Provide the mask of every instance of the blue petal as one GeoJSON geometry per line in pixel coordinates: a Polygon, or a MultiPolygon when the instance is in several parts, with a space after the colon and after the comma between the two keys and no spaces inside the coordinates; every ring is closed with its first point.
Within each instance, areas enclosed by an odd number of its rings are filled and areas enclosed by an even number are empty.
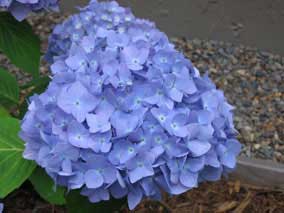
{"type": "Polygon", "coordinates": [[[110,189],[111,195],[116,199],[120,199],[127,195],[128,191],[127,188],[125,188],[121,187],[119,183],[117,182],[113,184],[112,184],[109,189],[110,189]]]}
{"type": "Polygon", "coordinates": [[[185,170],[182,170],[180,177],[180,182],[185,186],[191,188],[196,187],[198,182],[197,179],[198,181],[198,175],[197,173],[193,173],[185,170]]]}
{"type": "Polygon", "coordinates": [[[81,172],[79,172],[77,173],[69,179],[68,188],[69,189],[77,189],[81,188],[84,184],[85,183],[84,176],[81,172]]]}
{"type": "Polygon", "coordinates": [[[194,173],[197,172],[198,172],[204,168],[205,164],[205,158],[203,157],[199,157],[195,158],[188,158],[186,162],[186,165],[187,169],[194,173]]]}
{"type": "Polygon", "coordinates": [[[128,205],[130,210],[133,210],[141,201],[143,197],[143,194],[141,189],[137,187],[136,187],[134,192],[134,190],[129,192],[128,195],[128,205]]]}
{"type": "Polygon", "coordinates": [[[132,170],[128,172],[129,174],[130,182],[133,183],[134,183],[142,179],[142,178],[154,175],[154,171],[153,170],[151,166],[151,168],[149,167],[150,168],[143,166],[138,166],[138,167],[133,170],[132,170]]]}
{"type": "Polygon", "coordinates": [[[193,140],[189,141],[188,140],[187,145],[188,149],[191,151],[195,158],[196,157],[206,154],[210,149],[211,147],[211,144],[205,141],[193,140]]]}
{"type": "Polygon", "coordinates": [[[94,170],[88,170],[85,174],[85,182],[87,187],[91,189],[95,189],[101,187],[103,185],[104,181],[103,177],[98,171],[94,170]]]}

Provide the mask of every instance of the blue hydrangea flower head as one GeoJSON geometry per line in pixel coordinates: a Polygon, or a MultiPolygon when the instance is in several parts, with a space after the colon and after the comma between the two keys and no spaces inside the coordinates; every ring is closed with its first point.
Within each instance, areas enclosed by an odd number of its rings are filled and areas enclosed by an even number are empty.
{"type": "Polygon", "coordinates": [[[21,21],[25,19],[30,12],[38,12],[44,10],[50,10],[57,11],[58,9],[58,0],[0,0],[0,8],[4,8],[11,12],[12,15],[19,21],[21,21]]]}
{"type": "Polygon", "coordinates": [[[0,203],[0,213],[2,213],[4,209],[4,204],[2,203],[0,203]]]}
{"type": "Polygon", "coordinates": [[[55,28],[49,40],[49,47],[46,57],[51,65],[52,81],[46,91],[42,94],[33,96],[30,101],[29,110],[22,122],[22,130],[20,134],[26,145],[24,157],[36,161],[54,180],[57,184],[65,186],[69,189],[81,189],[81,194],[87,196],[94,203],[113,197],[117,199],[126,197],[131,210],[144,198],[161,199],[161,189],[172,195],[180,194],[198,186],[200,182],[217,180],[236,167],[236,162],[241,146],[236,139],[236,131],[233,124],[233,108],[226,100],[222,91],[218,90],[208,76],[200,76],[199,71],[180,53],[174,49],[174,45],[170,43],[166,35],[158,30],[153,23],[134,17],[130,10],[121,7],[115,2],[102,2],[92,1],[87,7],[81,9],[80,13],[72,16],[55,28]]]}

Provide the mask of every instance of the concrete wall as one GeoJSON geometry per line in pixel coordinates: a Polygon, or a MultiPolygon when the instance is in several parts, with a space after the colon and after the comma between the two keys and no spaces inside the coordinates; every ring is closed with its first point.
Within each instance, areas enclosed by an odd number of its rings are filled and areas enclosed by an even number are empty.
{"type": "MultiPolygon", "coordinates": [[[[220,40],[247,45],[270,51],[284,55],[284,0],[117,0],[123,5],[131,7],[137,16],[150,19],[156,22],[159,28],[167,33],[171,36],[179,36],[193,38],[220,40]]],[[[62,0],[64,10],[68,11],[76,5],[88,3],[88,0],[62,0]]]]}

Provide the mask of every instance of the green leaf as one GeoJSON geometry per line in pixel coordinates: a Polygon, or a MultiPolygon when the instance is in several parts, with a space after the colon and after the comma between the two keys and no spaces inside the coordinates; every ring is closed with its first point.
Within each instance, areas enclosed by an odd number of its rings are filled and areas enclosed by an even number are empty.
{"type": "Polygon", "coordinates": [[[9,113],[8,113],[4,107],[0,105],[0,118],[6,117],[10,117],[9,113]]]}
{"type": "Polygon", "coordinates": [[[30,178],[30,180],[35,189],[43,199],[44,199],[50,203],[58,205],[63,205],[66,203],[65,198],[65,188],[61,187],[55,187],[54,181],[49,177],[43,169],[38,167],[33,173],[30,178]]]}
{"type": "Polygon", "coordinates": [[[17,135],[20,129],[19,122],[17,119],[11,118],[0,118],[0,198],[4,198],[6,196],[15,189],[19,187],[32,173],[36,166],[34,162],[26,160],[22,157],[22,153],[24,149],[24,144],[17,135]]]}
{"type": "Polygon", "coordinates": [[[0,101],[3,102],[8,103],[6,102],[18,104],[19,96],[19,89],[18,84],[15,78],[7,71],[2,68],[0,68],[0,101]]]}
{"type": "Polygon", "coordinates": [[[68,213],[79,213],[77,212],[84,213],[107,212],[112,212],[120,210],[122,206],[126,204],[126,199],[113,199],[109,201],[102,201],[98,203],[90,203],[87,197],[80,195],[80,191],[78,190],[74,190],[69,193],[66,199],[67,199],[67,207],[68,213]]]}
{"type": "Polygon", "coordinates": [[[19,22],[12,16],[7,12],[2,12],[0,15],[0,49],[11,61],[14,64],[23,70],[33,75],[36,79],[39,75],[40,51],[40,41],[38,37],[34,34],[30,25],[25,21],[19,22]]]}

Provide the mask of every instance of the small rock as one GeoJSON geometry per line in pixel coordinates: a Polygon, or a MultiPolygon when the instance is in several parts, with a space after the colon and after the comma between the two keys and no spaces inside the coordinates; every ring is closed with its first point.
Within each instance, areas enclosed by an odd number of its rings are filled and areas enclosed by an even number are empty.
{"type": "Polygon", "coordinates": [[[254,144],[254,148],[257,150],[262,146],[259,144],[254,144]]]}
{"type": "Polygon", "coordinates": [[[245,76],[246,74],[246,70],[242,69],[235,71],[240,75],[245,76]]]}
{"type": "Polygon", "coordinates": [[[279,70],[283,69],[283,67],[280,63],[277,62],[273,65],[277,68],[275,69],[281,69],[279,70]]]}

